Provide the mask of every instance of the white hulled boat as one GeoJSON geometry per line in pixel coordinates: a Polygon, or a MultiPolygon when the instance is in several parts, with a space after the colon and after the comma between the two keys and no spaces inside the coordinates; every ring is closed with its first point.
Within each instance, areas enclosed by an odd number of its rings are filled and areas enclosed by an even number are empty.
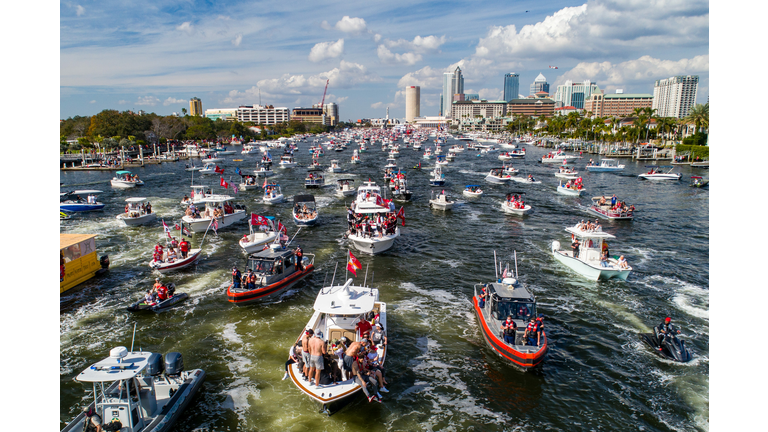
{"type": "Polygon", "coordinates": [[[313,225],[317,223],[319,216],[317,209],[314,195],[294,195],[293,218],[295,223],[300,226],[304,226],[313,225]]]}
{"type": "Polygon", "coordinates": [[[203,199],[201,204],[205,204],[205,209],[199,213],[199,217],[194,217],[197,215],[186,215],[182,217],[182,221],[187,224],[192,232],[205,232],[212,223],[215,218],[218,222],[218,229],[225,228],[245,218],[246,214],[245,208],[239,205],[234,205],[229,202],[234,198],[226,195],[210,195],[203,199]]]}
{"type": "Polygon", "coordinates": [[[343,170],[340,166],[338,160],[331,160],[330,167],[329,165],[328,172],[335,173],[339,173],[343,172],[343,170]]]}
{"type": "Polygon", "coordinates": [[[472,198],[481,196],[484,193],[479,185],[466,185],[464,191],[461,193],[465,196],[472,198]]]}
{"type": "Polygon", "coordinates": [[[273,224],[274,224],[274,216],[266,216],[265,219],[269,220],[270,223],[254,225],[254,218],[257,215],[252,215],[249,221],[249,234],[243,236],[238,243],[243,250],[249,254],[264,250],[264,245],[272,243],[278,237],[279,233],[275,231],[273,224]],[[254,226],[258,226],[258,229],[254,229],[254,226]]]}
{"type": "Polygon", "coordinates": [[[239,188],[242,190],[251,190],[260,189],[261,185],[256,176],[252,175],[241,174],[241,183],[239,183],[239,188]]]}
{"type": "Polygon", "coordinates": [[[216,164],[214,163],[209,163],[202,166],[204,167],[199,170],[199,173],[204,174],[214,174],[216,169],[216,164]]]}
{"type": "Polygon", "coordinates": [[[115,188],[125,189],[126,188],[133,188],[139,186],[143,186],[145,182],[139,180],[138,176],[134,176],[130,171],[123,170],[115,172],[115,177],[111,179],[111,186],[115,188]]]}
{"type": "Polygon", "coordinates": [[[581,181],[580,177],[572,181],[568,180],[564,185],[561,179],[556,192],[566,195],[573,196],[580,196],[582,192],[586,192],[581,181]]]}
{"type": "MultiPolygon", "coordinates": [[[[364,231],[362,228],[359,232],[353,232],[348,235],[349,240],[351,240],[356,249],[366,253],[375,254],[383,252],[389,249],[393,246],[395,240],[400,234],[400,230],[395,219],[394,224],[383,228],[381,236],[374,232],[376,227],[376,218],[381,216],[389,220],[389,215],[394,213],[394,205],[385,201],[382,196],[380,187],[370,181],[358,187],[356,200],[352,203],[351,207],[354,212],[363,216],[367,216],[369,220],[362,223],[367,224],[364,231]]],[[[388,225],[385,221],[384,225],[388,225]]]]}
{"type": "Polygon", "coordinates": [[[626,280],[633,268],[627,265],[623,269],[617,259],[610,257],[606,260],[601,259],[604,241],[616,237],[601,230],[583,230],[579,225],[564,229],[573,236],[579,240],[578,255],[574,258],[574,250],[562,250],[559,241],[552,241],[552,253],[557,260],[575,271],[591,280],[604,280],[615,278],[626,280]]]}
{"type": "Polygon", "coordinates": [[[492,183],[501,184],[506,184],[510,182],[512,178],[510,174],[505,173],[505,167],[499,168],[494,168],[490,170],[488,175],[485,178],[485,180],[492,183]]]}
{"type": "Polygon", "coordinates": [[[355,195],[356,189],[353,185],[354,179],[350,178],[343,178],[341,179],[337,179],[336,182],[335,194],[340,197],[355,195]]]}
{"type": "Polygon", "coordinates": [[[125,212],[116,216],[117,220],[122,220],[126,225],[131,226],[139,225],[153,221],[156,219],[156,213],[151,211],[151,204],[147,212],[146,203],[148,204],[147,198],[141,197],[133,197],[125,200],[126,202],[125,212]]]}
{"type": "Polygon", "coordinates": [[[296,166],[297,165],[292,154],[285,154],[287,155],[282,155],[279,163],[279,167],[284,169],[287,168],[291,168],[296,166]]]}
{"type": "Polygon", "coordinates": [[[501,207],[504,212],[510,214],[525,215],[531,213],[533,209],[531,205],[525,203],[524,196],[526,192],[514,192],[507,195],[506,199],[502,202],[501,207]]]}
{"type": "Polygon", "coordinates": [[[323,175],[322,170],[318,168],[309,168],[307,176],[305,179],[305,188],[310,189],[315,188],[319,188],[323,187],[325,183],[323,175]]]}
{"type": "Polygon", "coordinates": [[[578,172],[566,165],[562,165],[558,167],[558,171],[554,173],[555,177],[564,179],[573,180],[578,177],[578,172]]]}
{"type": "Polygon", "coordinates": [[[280,185],[275,183],[264,185],[264,194],[261,201],[265,204],[276,204],[284,202],[285,200],[283,193],[282,193],[280,185]]]}
{"type": "Polygon", "coordinates": [[[618,164],[616,160],[610,159],[602,159],[599,164],[592,162],[585,167],[586,170],[592,172],[609,172],[622,171],[626,166],[622,164],[618,164]]]}
{"type": "Polygon", "coordinates": [[[258,169],[254,170],[254,174],[259,177],[268,177],[274,175],[274,173],[271,167],[272,163],[270,159],[269,161],[260,161],[258,169]]]}
{"type": "Polygon", "coordinates": [[[606,199],[604,195],[600,197],[592,197],[592,203],[589,210],[604,218],[614,220],[633,220],[634,206],[628,206],[623,202],[612,199],[606,199]],[[615,201],[614,205],[611,201],[615,201]]]}
{"type": "Polygon", "coordinates": [[[565,154],[561,149],[556,152],[551,152],[543,156],[540,160],[541,163],[568,163],[580,157],[578,156],[569,155],[565,154]]]}
{"type": "Polygon", "coordinates": [[[443,189],[440,193],[433,197],[429,200],[429,204],[431,208],[444,211],[451,210],[455,202],[450,200],[443,189]]]}
{"type": "Polygon", "coordinates": [[[656,166],[651,165],[646,167],[652,168],[648,173],[641,174],[637,176],[641,179],[648,180],[680,180],[683,174],[677,173],[671,173],[675,166],[669,165],[662,165],[656,166]],[[665,172],[661,168],[670,168],[669,171],[665,172]]]}

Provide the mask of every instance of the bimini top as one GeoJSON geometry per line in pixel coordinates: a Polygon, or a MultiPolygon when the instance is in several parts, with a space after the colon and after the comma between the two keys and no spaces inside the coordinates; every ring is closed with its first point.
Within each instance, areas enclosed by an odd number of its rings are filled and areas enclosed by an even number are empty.
{"type": "Polygon", "coordinates": [[[103,191],[97,190],[75,190],[73,191],[60,193],[60,196],[74,195],[85,194],[94,194],[103,193],[103,191]]]}
{"type": "Polygon", "coordinates": [[[117,170],[116,175],[131,174],[133,174],[129,171],[124,170],[122,171],[118,171],[117,170]]]}
{"type": "Polygon", "coordinates": [[[568,227],[564,230],[578,237],[585,238],[596,238],[611,239],[616,237],[603,231],[590,231],[580,230],[575,226],[573,227],[568,227]]]}
{"type": "Polygon", "coordinates": [[[211,195],[202,199],[201,202],[208,203],[214,203],[228,201],[233,199],[233,197],[226,195],[211,195]]]}
{"type": "Polygon", "coordinates": [[[338,183],[346,181],[354,181],[354,179],[350,178],[340,178],[336,180],[337,182],[338,183]]]}
{"type": "Polygon", "coordinates": [[[309,202],[315,202],[315,198],[314,195],[295,195],[294,198],[294,203],[309,202]]]}
{"type": "Polygon", "coordinates": [[[366,313],[373,310],[375,302],[378,300],[378,289],[350,285],[354,279],[349,278],[343,286],[335,286],[323,288],[319,294],[314,304],[314,310],[324,313],[338,315],[357,315],[366,313]]]}
{"type": "Polygon", "coordinates": [[[110,356],[92,365],[80,373],[75,379],[80,382],[110,382],[129,379],[137,376],[148,366],[148,359],[152,352],[129,352],[123,347],[118,347],[110,351],[110,356]]]}
{"type": "Polygon", "coordinates": [[[480,185],[465,185],[465,188],[474,187],[480,187],[480,185]]]}
{"type": "Polygon", "coordinates": [[[125,201],[129,203],[139,203],[147,201],[147,198],[143,197],[130,197],[132,198],[127,198],[125,201]]]}

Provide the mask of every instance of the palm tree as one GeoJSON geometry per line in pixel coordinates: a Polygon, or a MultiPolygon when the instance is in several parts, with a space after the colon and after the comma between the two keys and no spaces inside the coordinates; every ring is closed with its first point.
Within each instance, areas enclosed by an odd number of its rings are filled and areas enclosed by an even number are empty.
{"type": "Polygon", "coordinates": [[[683,120],[686,124],[694,124],[696,128],[695,133],[699,132],[703,129],[708,129],[708,103],[703,105],[698,104],[693,107],[689,113],[683,120]]]}
{"type": "MultiPolygon", "coordinates": [[[[643,112],[647,115],[648,119],[648,121],[646,131],[646,143],[648,140],[648,135],[650,128],[650,123],[653,118],[654,120],[654,114],[657,110],[650,107],[645,107],[644,109],[643,107],[643,112]]],[[[655,119],[658,120],[658,118],[655,119]]]]}

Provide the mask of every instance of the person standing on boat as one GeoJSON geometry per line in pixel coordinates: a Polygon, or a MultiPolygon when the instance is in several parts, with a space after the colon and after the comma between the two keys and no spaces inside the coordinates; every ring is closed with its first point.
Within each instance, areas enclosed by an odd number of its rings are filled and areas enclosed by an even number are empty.
{"type": "Polygon", "coordinates": [[[320,333],[316,333],[308,342],[308,347],[310,359],[309,366],[309,380],[311,386],[314,371],[315,386],[321,385],[319,381],[321,373],[324,369],[323,355],[327,353],[326,344],[320,336],[320,333]]]}
{"type": "Polygon", "coordinates": [[[179,244],[179,250],[180,248],[182,258],[185,259],[187,258],[189,249],[189,244],[186,239],[183,236],[182,239],[180,243],[179,244]]]}
{"type": "Polygon", "coordinates": [[[303,257],[303,252],[301,248],[297,245],[295,252],[296,261],[296,265],[299,271],[303,271],[303,261],[302,263],[303,257]]]}
{"type": "Polygon", "coordinates": [[[539,346],[540,340],[540,333],[537,333],[537,326],[535,317],[531,317],[529,323],[526,328],[524,336],[527,342],[527,345],[532,346],[534,345],[539,346]]]}
{"type": "Polygon", "coordinates": [[[304,380],[309,380],[309,368],[310,356],[308,347],[309,339],[313,336],[314,332],[313,329],[310,328],[305,331],[300,340],[300,345],[302,348],[302,354],[301,352],[303,367],[302,372],[304,380]]]}
{"type": "Polygon", "coordinates": [[[505,322],[502,323],[501,327],[503,331],[504,342],[511,345],[515,345],[515,339],[517,328],[516,324],[512,318],[512,315],[508,315],[505,322]]]}
{"type": "Polygon", "coordinates": [[[576,258],[578,258],[579,254],[579,248],[580,244],[577,238],[574,237],[572,244],[573,253],[573,257],[576,258]]]}
{"type": "Polygon", "coordinates": [[[614,207],[616,205],[617,199],[616,195],[614,194],[611,199],[611,206],[614,207]]]}
{"type": "Polygon", "coordinates": [[[236,268],[238,267],[233,267],[232,272],[232,280],[233,288],[240,288],[241,286],[241,281],[242,277],[241,272],[236,268]]]}

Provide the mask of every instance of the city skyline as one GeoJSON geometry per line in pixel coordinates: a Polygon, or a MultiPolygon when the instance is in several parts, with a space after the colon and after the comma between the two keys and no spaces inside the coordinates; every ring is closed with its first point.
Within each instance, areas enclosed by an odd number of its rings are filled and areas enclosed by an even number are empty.
{"type": "Polygon", "coordinates": [[[60,117],[96,114],[104,109],[141,110],[166,115],[188,108],[191,97],[200,97],[204,109],[259,104],[259,92],[262,103],[288,107],[309,107],[321,101],[326,80],[330,80],[326,101],[339,104],[343,120],[382,117],[389,107],[391,117],[405,117],[405,86],[421,87],[421,115],[438,115],[443,74],[460,67],[465,80],[465,92],[491,100],[502,99],[504,73],[518,72],[520,87],[527,88],[541,72],[546,76],[552,90],[567,80],[597,82],[607,94],[620,87],[629,93],[652,93],[655,81],[675,75],[700,75],[697,103],[706,103],[709,93],[709,6],[707,2],[655,2],[650,5],[607,1],[558,1],[542,6],[535,2],[485,2],[478,4],[431,2],[372,4],[352,8],[338,1],[318,10],[310,3],[286,5],[237,2],[215,5],[163,2],[126,4],[60,3],[60,117]]]}

